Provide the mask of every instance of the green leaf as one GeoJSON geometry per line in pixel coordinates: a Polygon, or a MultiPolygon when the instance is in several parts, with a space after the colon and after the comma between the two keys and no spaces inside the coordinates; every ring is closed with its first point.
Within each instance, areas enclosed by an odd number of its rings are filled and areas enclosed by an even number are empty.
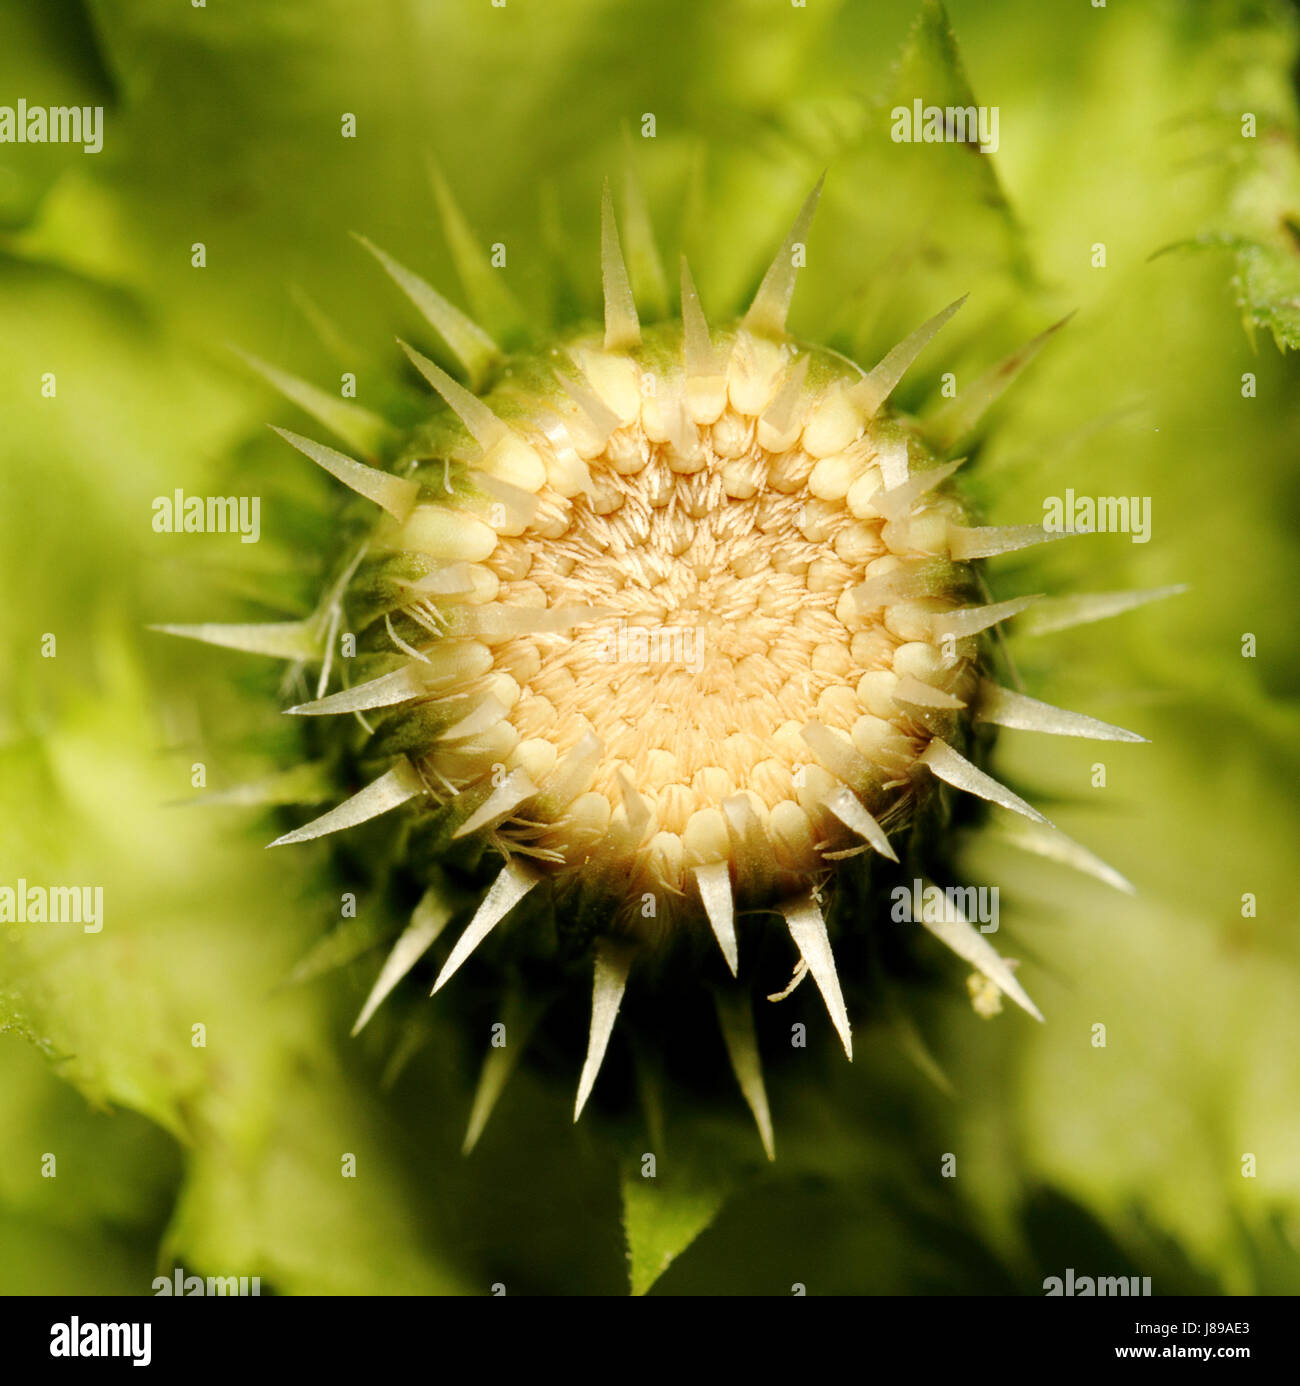
{"type": "Polygon", "coordinates": [[[1280,349],[1300,347],[1300,246],[1292,229],[1292,237],[1283,245],[1250,244],[1238,249],[1236,256],[1237,272],[1235,280],[1239,303],[1248,316],[1249,324],[1269,330],[1280,349]]]}
{"type": "Polygon", "coordinates": [[[644,1295],[673,1263],[716,1218],[733,1189],[732,1181],[704,1174],[686,1163],[646,1155],[640,1163],[626,1164],[620,1176],[631,1293],[636,1296],[644,1295]],[[655,1159],[655,1173],[647,1176],[645,1161],[655,1159]]]}
{"type": "MultiPolygon", "coordinates": [[[[605,0],[475,9],[395,4],[379,20],[340,0],[300,9],[96,0],[5,11],[0,73],[32,102],[106,102],[106,152],[3,147],[0,375],[14,385],[0,456],[0,611],[2,826],[10,876],[103,883],[108,907],[102,936],[5,936],[0,1025],[42,1045],[23,1075],[1,1063],[0,1124],[24,1155],[0,1180],[5,1289],[138,1289],[174,1197],[167,1249],[195,1271],[260,1273],[285,1291],[445,1292],[470,1286],[609,1293],[620,1277],[612,1136],[591,1111],[573,1134],[571,1076],[553,1055],[523,1058],[471,1161],[457,1154],[484,1048],[419,996],[410,1014],[437,1036],[382,1093],[388,1030],[345,1039],[375,969],[341,970],[305,989],[281,985],[338,905],[319,899],[318,858],[265,854],[262,817],[162,807],[191,796],[190,765],[207,760],[213,787],[256,781],[277,738],[276,688],[237,655],[168,648],[145,624],[304,612],[326,486],[258,443],[269,402],[210,347],[232,338],[326,388],[355,368],[363,404],[381,409],[395,306],[345,235],[365,231],[456,299],[453,263],[498,241],[511,251],[499,278],[540,323],[556,282],[539,241],[538,187],[551,184],[559,256],[578,310],[597,305],[596,190],[620,168],[622,123],[654,110],[658,136],[633,140],[658,243],[671,255],[687,173],[694,170],[692,263],[712,316],[739,308],[821,169],[831,170],[792,310],[796,330],[872,358],[960,292],[973,298],[898,396],[919,408],[950,363],[962,384],[1074,305],[1083,311],[1013,392],[974,469],[995,521],[1019,523],[1062,488],[1153,496],[1155,542],[1109,541],[1096,559],[1061,544],[1043,565],[1048,590],[1195,583],[1186,599],[1016,654],[1032,692],[1141,728],[1153,743],[1109,756],[1110,789],[1089,788],[1090,748],[1001,744],[1000,765],[1058,798],[1062,825],[1138,881],[1135,904],[985,858],[987,880],[1008,879],[1006,935],[1049,1025],[971,1016],[957,975],[917,1022],[956,1095],[945,1103],[855,1014],[863,1051],[853,1069],[772,1079],[780,1155],[774,1179],[727,1203],[758,1150],[738,1095],[735,1142],[714,1165],[656,1136],[657,1178],[624,1170],[622,1208],[633,1290],[643,1294],[671,1266],[673,1286],[981,1290],[1006,1284],[1035,1184],[1078,1212],[1041,1245],[1055,1259],[1079,1242],[1160,1267],[1147,1241],[1173,1246],[1169,1284],[1295,1289],[1297,950],[1291,916],[1298,660],[1284,595],[1294,587],[1294,442],[1300,422],[1294,358],[1252,357],[1232,318],[1229,273],[1247,322],[1297,344],[1295,15],[1271,0],[1169,5],[955,5],[959,41],[940,6],[661,2],[611,15],[605,0]],[[255,548],[183,547],[147,529],[154,495],[235,489],[265,492],[265,540],[255,548]],[[892,143],[890,106],[914,98],[1002,107],[1002,151],[892,143]],[[423,159],[431,146],[466,219],[437,236],[423,159]],[[46,1188],[32,1172],[31,1152],[88,1148],[105,1155],[46,1188]],[[291,310],[291,281],[337,326],[325,353],[291,310]],[[1191,239],[1227,254],[1150,259],[1157,247],[1191,239]],[[221,571],[260,580],[254,614],[221,571]],[[340,91],[359,118],[355,144],[339,137],[340,91]],[[957,1153],[959,1179],[936,1173],[942,1151],[957,1153]],[[1105,1052],[1087,1042],[1097,1019],[1113,1037],[1105,1052]],[[1242,631],[1259,635],[1257,658],[1239,657],[1242,631]],[[37,655],[45,631],[58,634],[57,659],[37,655]]],[[[683,1096],[665,1083],[668,1121],[683,1096]]]]}

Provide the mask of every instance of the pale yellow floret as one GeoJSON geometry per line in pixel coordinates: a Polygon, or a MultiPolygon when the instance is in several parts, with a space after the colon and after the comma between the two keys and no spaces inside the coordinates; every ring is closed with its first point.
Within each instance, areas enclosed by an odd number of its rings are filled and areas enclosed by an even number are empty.
{"type": "MultiPolygon", "coordinates": [[[[786,894],[808,889],[855,839],[854,824],[884,842],[874,823],[908,793],[906,768],[926,746],[925,713],[957,706],[968,658],[948,659],[935,621],[956,604],[950,593],[910,590],[910,564],[947,544],[949,509],[917,481],[890,503],[889,487],[908,483],[906,446],[874,440],[848,368],[824,357],[819,387],[808,386],[810,353],[744,327],[717,343],[695,323],[696,343],[667,366],[638,340],[618,350],[585,340],[562,355],[556,396],[506,430],[436,381],[489,440],[479,467],[532,497],[528,520],[489,525],[493,507],[422,503],[407,518],[395,542],[456,567],[421,591],[422,611],[441,610],[448,629],[477,632],[464,652],[464,692],[496,699],[490,725],[428,747],[429,780],[458,792],[507,769],[524,785],[562,784],[521,801],[490,830],[502,848],[534,851],[536,870],[561,874],[598,860],[628,883],[687,896],[695,869],[726,862],[736,890],[764,881],[786,894]],[[690,350],[707,373],[690,374],[690,350]]],[[[719,879],[708,876],[710,899],[719,910],[719,879]]]]}

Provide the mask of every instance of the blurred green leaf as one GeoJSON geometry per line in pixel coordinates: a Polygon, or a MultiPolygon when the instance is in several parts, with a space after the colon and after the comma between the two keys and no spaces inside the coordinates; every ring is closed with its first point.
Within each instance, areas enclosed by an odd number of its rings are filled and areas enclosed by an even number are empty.
{"type": "Polygon", "coordinates": [[[1300,422],[1294,358],[1250,351],[1232,306],[1286,347],[1297,344],[1296,16],[1273,0],[1078,6],[889,3],[788,7],[752,0],[432,7],[416,3],[284,7],[66,2],[0,13],[0,76],[28,100],[107,105],[101,155],[52,146],[0,149],[0,377],[6,389],[0,477],[0,622],[3,875],[103,884],[103,934],[7,933],[0,977],[0,1112],[18,1156],[0,1179],[5,1289],[143,1290],[159,1246],[197,1273],[253,1273],[290,1292],[611,1292],[619,1287],[619,1188],[633,1289],[746,1292],[1028,1291],[1083,1253],[1154,1275],[1158,1288],[1295,1291],[1300,1184],[1294,993],[1300,958],[1290,913],[1300,665],[1284,595],[1296,587],[1294,442],[1300,422]],[[1081,311],[1007,398],[971,466],[970,490],[994,522],[1026,522],[1063,489],[1151,497],[1153,543],[1101,536],[995,575],[1010,592],[1192,583],[1187,597],[1061,638],[1014,643],[1016,665],[1034,694],[1141,728],[1152,744],[1107,750],[1108,789],[1091,789],[1094,748],[1002,738],[996,768],[1055,800],[1052,817],[1138,882],[1134,902],[1029,866],[981,840],[967,864],[1007,888],[1004,938],[1049,1024],[970,1014],[957,967],[915,994],[918,1032],[954,1090],[945,1098],[863,1016],[856,1067],[775,1074],[776,1170],[742,1185],[758,1152],[741,1100],[712,1126],[716,1161],[673,1138],[651,1180],[613,1167],[627,1133],[593,1110],[574,1132],[568,1053],[529,1050],[469,1161],[458,1154],[496,1000],[469,992],[463,1012],[397,996],[355,1045],[346,1034],[377,969],[367,920],[329,936],[339,901],[321,855],[263,855],[269,807],[184,808],[200,761],[213,791],[263,779],[295,741],[278,714],[279,668],[165,642],[148,623],[305,615],[338,496],[264,434],[264,422],[303,423],[223,354],[231,340],[329,389],[350,369],[368,408],[403,399],[391,337],[400,328],[437,353],[346,232],[368,233],[458,301],[464,228],[440,231],[425,156],[432,151],[479,244],[509,247],[503,280],[542,333],[557,300],[573,315],[598,312],[597,189],[623,167],[626,130],[661,249],[685,245],[714,318],[741,307],[810,186],[830,168],[791,318],[797,331],[870,360],[960,292],[972,299],[898,392],[905,409],[925,409],[949,369],[959,386],[1073,306],[1081,311]],[[150,500],[175,488],[262,493],[267,535],[249,550],[152,534],[150,500]],[[1000,107],[1000,150],[892,142],[890,109],[914,99],[1000,107]],[[60,1152],[58,1180],[38,1180],[44,1151],[60,1152]],[[1151,257],[1188,242],[1220,253],[1151,257]]]}
{"type": "Polygon", "coordinates": [[[664,1272],[715,1219],[730,1191],[727,1184],[668,1158],[649,1176],[640,1164],[624,1168],[621,1178],[624,1229],[627,1241],[631,1294],[644,1295],[664,1272]]]}

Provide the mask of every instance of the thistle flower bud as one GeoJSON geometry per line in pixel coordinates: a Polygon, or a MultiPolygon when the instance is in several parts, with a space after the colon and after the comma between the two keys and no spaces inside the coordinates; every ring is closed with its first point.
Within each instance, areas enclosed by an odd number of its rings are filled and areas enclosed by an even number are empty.
{"type": "MultiPolygon", "coordinates": [[[[761,931],[783,930],[792,948],[793,986],[810,974],[850,1059],[851,1030],[827,913],[846,879],[859,902],[877,870],[924,868],[951,788],[1020,814],[1033,849],[1129,887],[980,766],[978,723],[1128,741],[1137,736],[996,685],[990,636],[1036,599],[990,600],[978,569],[984,558],[1055,538],[1038,527],[973,525],[955,486],[962,458],[950,460],[887,404],[894,386],[962,302],[953,303],[898,344],[871,372],[785,331],[797,257],[820,189],[810,196],[744,318],[711,330],[683,261],[680,318],[641,327],[607,192],[601,209],[605,328],[566,336],[506,359],[487,334],[405,267],[363,241],[458,357],[470,389],[410,345],[403,350],[438,398],[427,424],[406,436],[382,469],[283,430],[288,442],[378,509],[311,622],[271,628],[173,628],[183,634],[321,665],[318,697],[289,711],[332,721],[375,777],[350,798],[271,845],[304,842],[401,810],[423,853],[411,865],[429,876],[443,859],[495,857],[501,865],[437,973],[437,993],[509,914],[525,936],[554,937],[556,957],[589,950],[595,967],[591,1030],[574,1116],[590,1095],[633,967],[643,960],[685,959],[685,980],[732,986],[717,1008],[728,1053],[770,1155],[772,1136],[748,1001],[758,986],[745,961],[761,931]],[[344,616],[358,646],[341,687],[328,644],[344,616]]],[[[977,1010],[992,1015],[1000,994],[1042,1019],[1007,960],[959,913],[918,919],[975,970],[977,1010]]],[[[359,1029],[448,921],[445,909],[434,931],[418,917],[398,942],[363,1011],[359,1029]]],[[[878,922],[861,907],[838,928],[870,931],[878,922]]],[[[1033,352],[1022,350],[999,378],[1003,387],[1033,352]]]]}

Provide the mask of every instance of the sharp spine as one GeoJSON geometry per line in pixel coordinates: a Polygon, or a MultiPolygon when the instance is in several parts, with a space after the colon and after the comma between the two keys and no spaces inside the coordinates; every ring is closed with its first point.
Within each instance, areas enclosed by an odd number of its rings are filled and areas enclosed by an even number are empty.
{"type": "Polygon", "coordinates": [[[345,334],[306,292],[297,284],[290,284],[289,291],[292,301],[312,329],[317,339],[336,363],[345,367],[353,358],[353,350],[345,334]]]}
{"type": "Polygon", "coordinates": [[[400,338],[399,345],[415,367],[459,418],[473,438],[486,450],[509,433],[508,426],[475,394],[461,385],[432,361],[400,338]]]}
{"type": "Polygon", "coordinates": [[[589,730],[579,740],[558,762],[544,778],[538,790],[538,808],[543,816],[557,815],[589,786],[604,751],[603,742],[589,730]]]}
{"type": "Polygon", "coordinates": [[[211,791],[181,802],[187,806],[210,807],[258,807],[294,805],[312,805],[327,801],[337,792],[331,768],[326,761],[310,761],[298,764],[253,782],[237,785],[225,790],[211,791]]]}
{"type": "Polygon", "coordinates": [[[988,526],[969,527],[958,525],[949,525],[949,553],[954,560],[963,561],[990,557],[1072,537],[1072,531],[1053,531],[1038,525],[988,526]]]}
{"type": "Polygon", "coordinates": [[[823,174],[803,204],[780,249],[765,274],[753,301],[743,320],[745,327],[751,331],[772,336],[783,336],[798,269],[793,262],[793,251],[796,244],[804,244],[820,197],[825,178],[823,174]]]}
{"type": "Polygon", "coordinates": [[[850,1061],[852,1057],[851,1031],[823,914],[814,897],[809,894],[782,907],[790,934],[820,991],[833,1024],[850,1061]]]}
{"type": "Polygon", "coordinates": [[[967,458],[959,458],[944,465],[914,474],[897,486],[877,492],[872,499],[873,507],[890,520],[902,519],[909,513],[918,499],[954,474],[965,462],[967,458]]]}
{"type": "Polygon", "coordinates": [[[1059,830],[1016,819],[998,825],[997,834],[1014,847],[1089,875],[1124,894],[1137,895],[1137,887],[1109,864],[1082,845],[1059,830]]]}
{"type": "Polygon", "coordinates": [[[253,371],[284,397],[310,415],[344,442],[370,456],[378,454],[395,434],[393,428],[380,416],[353,402],[337,398],[302,379],[232,345],[232,350],[253,371]]]}
{"type": "Polygon", "coordinates": [[[715,1004],[727,1054],[742,1094],[753,1115],[764,1151],[769,1161],[775,1159],[774,1135],[771,1114],[764,1082],[751,1001],[747,993],[740,989],[717,989],[715,993],[715,1004]]]}
{"type": "Polygon", "coordinates": [[[601,260],[604,301],[604,346],[607,351],[621,351],[639,346],[641,339],[640,324],[620,243],[609,184],[606,178],[602,191],[601,216],[601,260]]]}
{"type": "Polygon", "coordinates": [[[900,678],[893,695],[896,700],[920,707],[953,710],[961,709],[967,705],[963,700],[941,689],[936,688],[909,674],[900,678]]]}
{"type": "Polygon", "coordinates": [[[364,1028],[382,1003],[442,933],[453,914],[453,908],[443,897],[437,886],[430,886],[414,910],[410,920],[388,955],[351,1032],[353,1038],[364,1028]]]}
{"type": "Polygon", "coordinates": [[[606,939],[597,941],[595,953],[592,1011],[588,1049],[580,1077],[574,1112],[574,1123],[578,1121],[590,1095],[604,1057],[626,986],[632,960],[632,950],[628,946],[606,939]]]}
{"type": "Polygon", "coordinates": [[[974,720],[1009,728],[1102,741],[1146,743],[1147,739],[1138,734],[1088,716],[1064,710],[1001,687],[986,680],[981,682],[980,697],[974,720]]]}
{"type": "Polygon", "coordinates": [[[898,857],[882,827],[861,802],[847,787],[843,787],[826,799],[826,808],[849,829],[868,842],[876,851],[890,860],[898,863],[898,857]]]}
{"type": "Polygon", "coordinates": [[[932,740],[918,760],[940,779],[958,789],[1019,813],[1035,822],[1053,826],[1047,818],[1006,787],[979,769],[939,737],[932,740]]]}
{"type": "Polygon", "coordinates": [[[507,774],[500,785],[494,788],[482,805],[463,822],[459,825],[453,834],[453,841],[485,828],[493,827],[509,816],[522,804],[536,795],[537,787],[523,768],[516,768],[507,774]]]}
{"type": "Polygon", "coordinates": [[[624,768],[620,766],[616,774],[616,779],[624,805],[628,836],[633,847],[639,846],[643,840],[652,818],[651,811],[643,796],[639,792],[624,768]]]}
{"type": "Polygon", "coordinates": [[[932,632],[938,640],[947,635],[959,638],[967,638],[1020,614],[1041,598],[1036,594],[992,604],[958,609],[935,615],[932,621],[932,632]]]}
{"type": "Polygon", "coordinates": [[[314,661],[322,656],[322,641],[316,620],[242,624],[207,623],[192,625],[152,625],[149,629],[162,633],[196,640],[221,647],[296,661],[314,661]]]}
{"type": "MultiPolygon", "coordinates": [[[[504,466],[531,493],[540,489],[546,478],[545,467],[535,449],[499,418],[483,400],[453,379],[433,362],[407,343],[398,338],[399,344],[410,361],[457,416],[484,453],[481,465],[486,473],[493,474],[496,468],[504,466]]],[[[495,477],[499,481],[510,484],[505,478],[495,477]]]]}
{"type": "Polygon", "coordinates": [[[795,420],[796,410],[806,381],[810,360],[807,355],[802,355],[791,367],[775,396],[761,417],[761,421],[779,433],[784,433],[795,420]]]}
{"type": "Polygon", "coordinates": [[[474,587],[468,562],[452,562],[418,579],[396,579],[396,585],[423,595],[458,597],[473,594],[474,587]]]}
{"type": "Polygon", "coordinates": [[[765,894],[770,888],[773,876],[772,848],[766,832],[747,796],[739,793],[724,800],[721,807],[728,826],[738,878],[743,880],[758,894],[765,894]]]}
{"type": "Polygon", "coordinates": [[[354,237],[378,262],[444,342],[466,374],[474,388],[479,388],[489,377],[502,358],[500,348],[485,331],[448,301],[423,279],[363,236],[353,233],[354,237]]]}
{"type": "Polygon", "coordinates": [[[1045,1018],[1017,980],[1008,964],[981,933],[969,922],[956,903],[945,897],[946,903],[940,920],[931,920],[923,910],[920,923],[950,949],[988,978],[1007,996],[1038,1021],[1042,1022],[1045,1018]]]}
{"type": "Polygon", "coordinates": [[[828,772],[851,785],[863,785],[872,779],[874,767],[856,748],[848,737],[814,720],[806,724],[801,730],[800,735],[810,748],[816,759],[828,772]]]}
{"type": "Polygon", "coordinates": [[[723,369],[711,340],[709,329],[685,255],[681,259],[681,298],[683,329],[683,354],[686,373],[689,378],[702,379],[721,376],[723,369]]]}
{"type": "Polygon", "coordinates": [[[378,505],[400,522],[408,516],[420,492],[418,483],[369,466],[333,449],[283,428],[271,426],[273,431],[308,458],[358,494],[378,505]]]}
{"type": "Polygon", "coordinates": [[[849,393],[854,402],[863,410],[867,418],[873,417],[920,353],[948,321],[965,303],[969,295],[963,295],[936,314],[890,350],[877,366],[851,388],[849,393]]]}
{"type": "Polygon", "coordinates": [[[620,419],[597,394],[585,375],[575,364],[577,379],[567,371],[556,368],[554,374],[562,388],[578,407],[604,442],[620,425],[620,419]]]}
{"type": "Polygon", "coordinates": [[[631,136],[625,127],[624,134],[624,222],[627,244],[627,258],[640,290],[638,296],[652,318],[661,319],[668,316],[668,294],[665,270],[657,246],[646,199],[636,169],[631,136]]]}
{"type": "Polygon", "coordinates": [[[1186,583],[1149,589],[1106,593],[1097,593],[1047,598],[1029,615],[1017,623],[1017,635],[1040,635],[1058,632],[1081,625],[1108,619],[1151,602],[1182,594],[1188,590],[1186,583]]]}
{"type": "Polygon", "coordinates": [[[445,741],[462,740],[481,733],[495,725],[507,715],[508,709],[496,698],[489,694],[480,699],[468,713],[439,734],[439,739],[445,741]]]}
{"type": "Polygon", "coordinates": [[[501,1047],[489,1046],[480,1073],[462,1146],[462,1155],[468,1156],[476,1146],[503,1090],[519,1061],[544,1008],[544,1004],[525,998],[515,987],[507,991],[502,1013],[502,1020],[507,1040],[501,1047]]]}
{"type": "Polygon", "coordinates": [[[296,844],[350,828],[383,814],[404,803],[427,792],[425,785],[411,763],[403,756],[386,773],[335,808],[297,829],[271,842],[268,847],[296,844]]]}
{"type": "Polygon", "coordinates": [[[971,435],[983,416],[1038,354],[1052,336],[1074,316],[1071,312],[1023,345],[972,383],[961,395],[935,414],[929,425],[929,431],[940,450],[947,450],[971,435]]]}
{"type": "Polygon", "coordinates": [[[738,948],[735,930],[734,907],[729,869],[727,863],[720,861],[697,866],[692,868],[705,912],[733,978],[738,973],[738,948]]]}
{"type": "Polygon", "coordinates": [[[447,982],[500,921],[540,882],[541,877],[516,860],[510,860],[490,887],[470,923],[460,937],[435,981],[431,994],[436,994],[447,982]]]}
{"type": "Polygon", "coordinates": [[[437,164],[430,157],[428,170],[445,237],[462,284],[476,314],[486,320],[510,340],[522,338],[527,332],[526,317],[515,298],[505,286],[500,272],[491,265],[452,194],[450,187],[437,164]]]}
{"type": "Polygon", "coordinates": [[[849,590],[852,600],[864,614],[880,609],[894,599],[931,595],[935,585],[935,575],[929,565],[913,564],[867,578],[849,590]]]}
{"type": "Polygon", "coordinates": [[[418,663],[412,662],[391,673],[313,701],[286,708],[288,714],[310,716],[348,714],[392,706],[420,697],[429,692],[429,680],[418,663]]]}

